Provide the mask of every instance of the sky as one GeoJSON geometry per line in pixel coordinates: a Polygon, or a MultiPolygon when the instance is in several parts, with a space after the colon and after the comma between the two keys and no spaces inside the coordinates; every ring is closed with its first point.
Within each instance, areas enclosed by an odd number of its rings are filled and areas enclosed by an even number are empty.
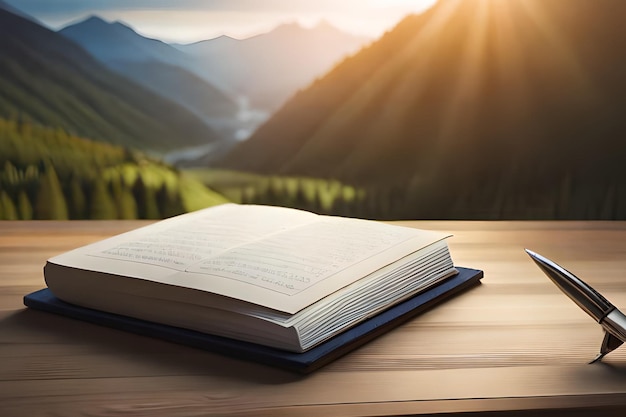
{"type": "Polygon", "coordinates": [[[4,0],[5,2],[30,15],[55,30],[95,14],[109,21],[121,21],[131,26],[142,35],[170,42],[189,43],[225,35],[240,39],[266,32],[283,23],[297,22],[308,28],[324,20],[345,31],[375,39],[391,28],[407,14],[422,12],[437,0],[4,0]]]}

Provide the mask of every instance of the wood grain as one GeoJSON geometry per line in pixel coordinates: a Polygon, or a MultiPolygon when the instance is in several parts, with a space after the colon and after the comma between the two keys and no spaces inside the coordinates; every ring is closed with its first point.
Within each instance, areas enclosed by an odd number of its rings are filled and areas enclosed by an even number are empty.
{"type": "Polygon", "coordinates": [[[626,222],[397,222],[404,225],[454,233],[450,245],[456,264],[485,270],[484,283],[405,324],[309,376],[301,376],[252,363],[23,308],[22,296],[44,286],[42,267],[50,256],[149,223],[136,222],[0,222],[0,416],[207,416],[434,415],[440,414],[508,416],[545,415],[623,415],[626,410],[626,347],[613,352],[601,364],[586,365],[597,352],[603,335],[598,325],[557,290],[522,251],[526,247],[554,259],[602,292],[612,303],[626,308],[626,222]]]}

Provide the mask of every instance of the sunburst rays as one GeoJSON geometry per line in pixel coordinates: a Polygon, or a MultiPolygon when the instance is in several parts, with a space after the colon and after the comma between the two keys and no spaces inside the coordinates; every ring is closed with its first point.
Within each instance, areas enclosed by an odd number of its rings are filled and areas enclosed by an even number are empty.
{"type": "MultiPolygon", "coordinates": [[[[562,87],[572,85],[572,95],[592,97],[594,89],[582,63],[559,24],[561,9],[553,10],[555,3],[548,0],[441,0],[438,4],[419,18],[406,21],[379,42],[385,44],[387,55],[375,59],[377,65],[362,82],[338,103],[312,134],[291,163],[298,164],[298,159],[320,154],[331,141],[341,141],[354,147],[353,151],[343,156],[333,156],[335,160],[342,158],[349,165],[349,159],[371,160],[375,158],[367,144],[379,142],[381,136],[390,137],[388,147],[406,146],[406,140],[394,141],[394,136],[413,132],[416,146],[406,151],[414,152],[425,144],[431,144],[432,160],[441,159],[437,152],[449,152],[449,143],[465,143],[458,138],[478,126],[474,125],[478,111],[494,111],[493,126],[481,125],[479,129],[499,129],[501,133],[511,126],[511,137],[515,136],[514,127],[531,117],[542,94],[541,87],[554,80],[562,87]],[[429,127],[427,133],[420,130],[421,121],[429,127]],[[354,133],[355,126],[366,126],[362,132],[354,133]],[[423,119],[426,111],[436,122],[423,119]],[[406,27],[413,22],[414,28],[406,27]]],[[[380,149],[381,155],[390,149],[380,149]]]]}

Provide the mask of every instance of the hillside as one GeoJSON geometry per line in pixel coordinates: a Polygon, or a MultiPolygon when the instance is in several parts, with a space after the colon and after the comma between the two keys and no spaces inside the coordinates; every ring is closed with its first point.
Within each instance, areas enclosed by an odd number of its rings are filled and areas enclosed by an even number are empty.
{"type": "Polygon", "coordinates": [[[71,135],[61,129],[43,127],[25,122],[0,118],[0,220],[131,219],[158,219],[226,202],[225,198],[209,189],[189,176],[143,154],[124,147],[94,141],[71,135]]]}
{"type": "Polygon", "coordinates": [[[154,151],[161,151],[184,146],[201,145],[217,141],[219,137],[196,116],[184,108],[148,90],[109,70],[81,48],[66,38],[33,22],[4,10],[0,11],[0,116],[13,117],[17,115],[23,119],[32,121],[42,125],[62,128],[71,133],[121,145],[154,151]]]}
{"type": "Polygon", "coordinates": [[[626,12],[626,2],[615,0],[584,1],[580,0],[443,0],[422,15],[409,16],[384,37],[345,62],[293,98],[248,140],[235,150],[223,163],[224,167],[257,172],[332,178],[386,192],[392,217],[464,218],[626,218],[626,181],[620,171],[626,160],[626,119],[622,116],[626,105],[626,60],[621,47],[626,41],[626,28],[621,21],[626,12]]]}
{"type": "Polygon", "coordinates": [[[195,114],[211,126],[214,121],[235,118],[238,110],[237,102],[222,91],[204,81],[196,75],[180,67],[160,62],[132,62],[116,62],[112,67],[135,82],[179,104],[195,114]]]}
{"type": "Polygon", "coordinates": [[[41,23],[38,20],[7,3],[6,1],[0,0],[0,10],[4,10],[11,13],[36,23],[39,24],[41,23]]]}

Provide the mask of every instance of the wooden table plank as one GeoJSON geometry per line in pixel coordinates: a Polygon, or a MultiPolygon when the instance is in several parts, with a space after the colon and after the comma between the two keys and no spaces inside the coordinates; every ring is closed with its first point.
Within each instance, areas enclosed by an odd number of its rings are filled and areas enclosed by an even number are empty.
{"type": "Polygon", "coordinates": [[[149,223],[145,222],[0,222],[0,415],[179,416],[218,415],[251,416],[276,415],[303,416],[431,415],[441,413],[507,415],[549,415],[564,410],[569,415],[622,415],[626,409],[626,347],[609,354],[602,364],[585,364],[597,353],[602,336],[599,326],[556,289],[522,251],[525,246],[556,260],[604,293],[616,305],[626,307],[626,222],[398,222],[408,226],[453,232],[450,245],[456,264],[485,270],[484,283],[430,311],[307,377],[268,367],[23,308],[22,296],[43,286],[42,267],[50,256],[149,223]]]}

